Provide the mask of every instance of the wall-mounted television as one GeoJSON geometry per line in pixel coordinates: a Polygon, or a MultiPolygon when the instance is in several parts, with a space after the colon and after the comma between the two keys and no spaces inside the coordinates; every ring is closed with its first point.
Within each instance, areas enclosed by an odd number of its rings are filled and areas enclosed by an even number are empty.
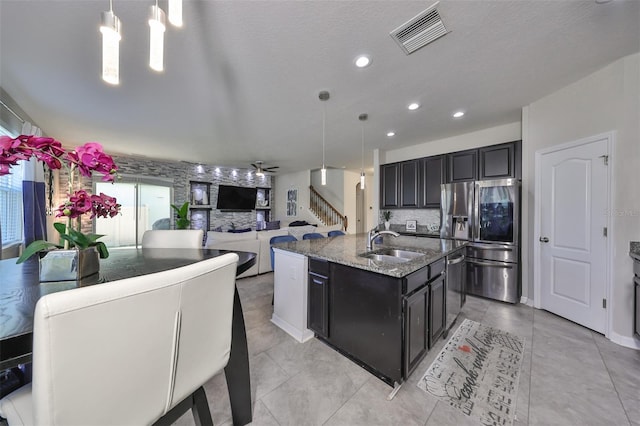
{"type": "Polygon", "coordinates": [[[216,208],[225,211],[250,211],[255,209],[257,193],[257,189],[255,188],[242,187],[226,185],[219,185],[218,192],[217,204],[216,208]]]}

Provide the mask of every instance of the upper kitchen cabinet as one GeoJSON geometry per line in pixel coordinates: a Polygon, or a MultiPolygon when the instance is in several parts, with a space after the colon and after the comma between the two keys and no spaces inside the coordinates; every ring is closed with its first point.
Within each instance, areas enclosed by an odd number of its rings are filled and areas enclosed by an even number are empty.
{"type": "Polygon", "coordinates": [[[478,174],[478,163],[477,165],[478,152],[477,148],[472,150],[462,151],[446,154],[447,168],[447,183],[469,181],[473,181],[477,180],[478,174]]]}
{"type": "Polygon", "coordinates": [[[478,149],[479,159],[479,180],[486,180],[508,178],[521,178],[520,163],[520,153],[521,141],[514,142],[484,147],[478,149]]]}
{"type": "Polygon", "coordinates": [[[399,163],[393,163],[391,164],[386,164],[381,166],[381,208],[395,208],[399,207],[399,198],[400,168],[399,163]]]}
{"type": "Polygon", "coordinates": [[[441,184],[444,183],[445,160],[445,156],[434,156],[421,159],[422,172],[421,181],[422,194],[421,195],[421,207],[430,208],[440,208],[441,198],[441,184]]]}
{"type": "Polygon", "coordinates": [[[399,163],[400,169],[400,207],[419,207],[419,188],[420,166],[420,160],[412,160],[410,161],[406,161],[399,163]]]}

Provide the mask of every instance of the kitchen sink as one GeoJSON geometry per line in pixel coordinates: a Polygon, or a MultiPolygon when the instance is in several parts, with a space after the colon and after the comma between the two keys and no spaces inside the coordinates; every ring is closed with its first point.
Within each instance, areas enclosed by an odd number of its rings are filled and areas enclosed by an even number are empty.
{"type": "Polygon", "coordinates": [[[377,261],[391,263],[403,263],[419,257],[426,256],[422,253],[397,249],[382,249],[375,252],[365,253],[360,255],[360,256],[377,261]]]}
{"type": "Polygon", "coordinates": [[[378,250],[374,253],[376,254],[395,257],[410,260],[420,257],[425,256],[425,254],[417,252],[398,249],[381,249],[383,250],[378,250]]]}
{"type": "Polygon", "coordinates": [[[386,263],[402,263],[410,261],[410,259],[399,257],[389,255],[373,253],[365,253],[361,255],[359,255],[365,258],[386,263]]]}

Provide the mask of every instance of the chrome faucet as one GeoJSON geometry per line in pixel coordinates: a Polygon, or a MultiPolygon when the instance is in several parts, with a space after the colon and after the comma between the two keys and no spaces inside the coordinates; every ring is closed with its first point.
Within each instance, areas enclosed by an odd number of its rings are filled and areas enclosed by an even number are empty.
{"type": "Polygon", "coordinates": [[[374,241],[378,236],[387,234],[395,237],[399,237],[400,235],[399,233],[392,231],[384,230],[376,232],[377,228],[373,228],[368,232],[367,247],[366,245],[367,250],[371,250],[373,247],[373,243],[374,241]]]}

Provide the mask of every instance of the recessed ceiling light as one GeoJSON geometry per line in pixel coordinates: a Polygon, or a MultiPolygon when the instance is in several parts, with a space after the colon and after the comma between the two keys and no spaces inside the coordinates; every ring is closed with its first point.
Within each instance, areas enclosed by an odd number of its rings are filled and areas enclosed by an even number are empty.
{"type": "Polygon", "coordinates": [[[412,103],[410,104],[409,104],[407,108],[410,110],[416,110],[421,106],[417,103],[412,103]]]}
{"type": "Polygon", "coordinates": [[[387,134],[387,137],[391,137],[395,136],[395,132],[391,131],[390,130],[387,134]]]}
{"type": "Polygon", "coordinates": [[[366,67],[371,64],[371,60],[368,56],[364,55],[360,55],[362,56],[358,56],[355,61],[355,65],[360,68],[362,68],[366,67]]]}
{"type": "Polygon", "coordinates": [[[454,119],[455,118],[459,118],[463,116],[464,116],[465,113],[462,111],[458,111],[453,114],[454,119]]]}

